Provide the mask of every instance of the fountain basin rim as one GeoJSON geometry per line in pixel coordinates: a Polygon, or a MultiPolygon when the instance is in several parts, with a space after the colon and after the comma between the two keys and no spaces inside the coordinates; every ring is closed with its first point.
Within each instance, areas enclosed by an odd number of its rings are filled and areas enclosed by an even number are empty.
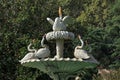
{"type": "Polygon", "coordinates": [[[64,31],[51,31],[53,32],[48,32],[46,35],[46,37],[47,41],[51,41],[60,40],[69,40],[67,41],[72,40],[74,39],[74,34],[72,32],[64,31]]]}
{"type": "Polygon", "coordinates": [[[59,61],[57,62],[62,61],[67,61],[67,62],[71,61],[75,62],[74,61],[80,62],[84,61],[82,62],[89,62],[97,64],[100,64],[97,62],[92,62],[88,60],[79,59],[75,58],[58,58],[60,59],[52,58],[47,58],[43,59],[31,59],[21,62],[21,64],[28,63],[29,62],[33,62],[46,61],[44,62],[49,61],[59,61]]]}

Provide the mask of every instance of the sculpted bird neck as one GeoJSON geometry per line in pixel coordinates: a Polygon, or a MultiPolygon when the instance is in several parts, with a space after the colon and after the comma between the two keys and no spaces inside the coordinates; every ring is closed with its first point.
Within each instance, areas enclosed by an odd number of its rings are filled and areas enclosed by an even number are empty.
{"type": "Polygon", "coordinates": [[[41,46],[46,48],[50,48],[44,43],[45,39],[45,37],[44,35],[41,41],[41,46]]]}
{"type": "Polygon", "coordinates": [[[33,43],[30,43],[27,48],[29,52],[30,51],[36,53],[37,51],[37,50],[33,48],[34,49],[30,49],[30,48],[32,44],[33,43]]]}
{"type": "Polygon", "coordinates": [[[83,48],[84,44],[83,40],[81,38],[80,40],[81,44],[81,48],[83,48]]]}
{"type": "Polygon", "coordinates": [[[81,43],[81,46],[78,47],[81,48],[85,45],[84,44],[83,39],[82,41],[80,34],[79,36],[78,34],[78,37],[81,43]]]}

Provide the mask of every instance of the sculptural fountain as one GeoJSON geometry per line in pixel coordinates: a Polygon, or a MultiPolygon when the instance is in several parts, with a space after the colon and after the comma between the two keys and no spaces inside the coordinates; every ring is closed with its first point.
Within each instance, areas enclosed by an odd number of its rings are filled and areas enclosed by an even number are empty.
{"type": "MultiPolygon", "coordinates": [[[[64,42],[68,40],[73,40],[75,38],[74,33],[70,32],[69,33],[66,29],[66,25],[69,20],[69,16],[65,16],[63,19],[62,16],[61,7],[59,7],[59,17],[55,18],[55,20],[54,22],[51,18],[47,18],[47,20],[48,20],[51,25],[52,23],[53,29],[53,31],[49,32],[46,34],[44,36],[41,42],[41,45],[43,45],[44,41],[43,41],[45,37],[47,41],[56,41],[56,55],[52,58],[48,58],[48,55],[50,55],[50,52],[53,52],[51,51],[45,47],[45,48],[42,52],[42,50],[37,51],[33,53],[32,52],[32,56],[30,55],[28,56],[26,55],[30,54],[25,55],[28,57],[25,57],[20,61],[23,66],[29,67],[36,68],[43,72],[48,74],[52,79],[57,80],[67,80],[71,75],[75,75],[79,74],[82,70],[83,69],[93,68],[97,66],[98,64],[98,63],[94,57],[90,55],[86,55],[88,54],[86,52],[85,55],[83,54],[85,53],[82,53],[80,54],[80,51],[85,52],[84,50],[79,50],[79,47],[81,48],[83,47],[78,46],[75,48],[74,52],[75,58],[64,58],[64,51],[63,53],[64,46],[64,42]],[[80,55],[84,56],[86,57],[85,58],[80,56],[80,55]]],[[[79,38],[82,42],[82,46],[83,46],[83,41],[80,39],[80,35],[79,38]]]]}

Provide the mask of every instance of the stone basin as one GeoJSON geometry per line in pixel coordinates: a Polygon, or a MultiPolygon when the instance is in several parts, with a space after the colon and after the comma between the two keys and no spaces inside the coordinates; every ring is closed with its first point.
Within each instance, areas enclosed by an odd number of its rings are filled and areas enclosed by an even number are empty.
{"type": "Polygon", "coordinates": [[[72,59],[68,58],[63,58],[57,59],[53,58],[39,59],[31,59],[26,61],[22,63],[20,63],[24,66],[29,67],[36,68],[43,72],[48,74],[49,76],[55,80],[62,80],[66,80],[66,79],[69,75],[73,75],[73,73],[75,74],[80,73],[81,70],[84,69],[94,68],[97,67],[98,63],[99,64],[94,58],[95,57],[91,57],[90,59],[85,60],[73,58],[72,59]],[[62,76],[63,79],[61,79],[60,75],[61,76],[62,76]]]}

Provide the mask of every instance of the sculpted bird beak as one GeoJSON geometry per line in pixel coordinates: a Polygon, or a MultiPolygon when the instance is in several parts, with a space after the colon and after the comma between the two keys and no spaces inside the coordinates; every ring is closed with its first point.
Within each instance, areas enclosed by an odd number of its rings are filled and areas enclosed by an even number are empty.
{"type": "Polygon", "coordinates": [[[35,43],[35,39],[33,39],[32,42],[35,43]]]}
{"type": "Polygon", "coordinates": [[[81,39],[81,37],[82,36],[78,35],[78,38],[81,39]]]}
{"type": "Polygon", "coordinates": [[[43,37],[46,37],[46,34],[44,34],[43,37]]]}

